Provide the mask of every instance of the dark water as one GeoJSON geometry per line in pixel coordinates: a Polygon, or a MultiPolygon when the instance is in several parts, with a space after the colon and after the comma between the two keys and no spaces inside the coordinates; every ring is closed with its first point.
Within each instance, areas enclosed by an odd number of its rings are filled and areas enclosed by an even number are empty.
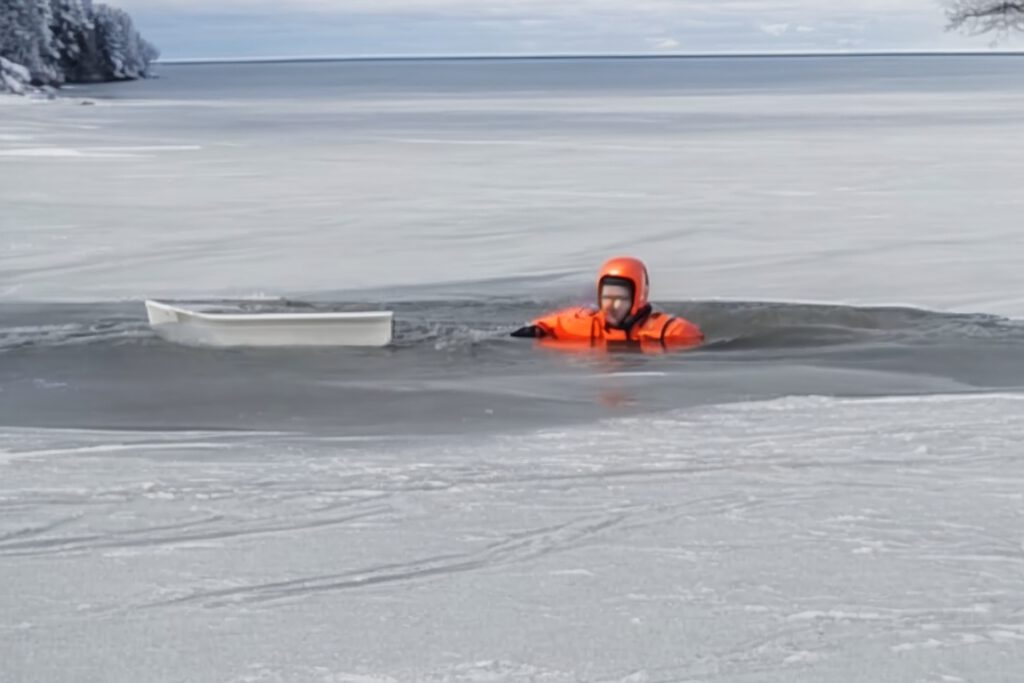
{"type": "MultiPolygon", "coordinates": [[[[793,395],[863,396],[1019,389],[1024,387],[1024,324],[989,315],[944,314],[915,309],[730,302],[668,303],[662,308],[700,323],[709,338],[704,348],[660,356],[631,353],[562,353],[536,347],[531,341],[510,339],[506,333],[526,319],[564,302],[486,299],[469,301],[401,301],[387,306],[396,312],[396,343],[385,349],[330,349],[220,350],[182,347],[163,341],[148,329],[142,304],[0,304],[0,425],[17,426],[154,429],[260,429],[309,431],[324,434],[431,434],[517,429],[701,405],[793,395]]],[[[345,309],[359,304],[249,303],[244,308],[289,308],[345,309]]]]}
{"type": "Polygon", "coordinates": [[[1001,90],[1024,83],[1024,55],[836,55],[832,56],[667,57],[621,58],[412,59],[247,63],[160,64],[155,67],[155,78],[128,84],[90,86],[78,90],[95,97],[179,99],[230,98],[289,99],[332,99],[342,95],[467,95],[554,92],[566,95],[621,92],[671,93],[764,92],[814,92],[825,93],[902,91],[909,92],[1001,90]]]}

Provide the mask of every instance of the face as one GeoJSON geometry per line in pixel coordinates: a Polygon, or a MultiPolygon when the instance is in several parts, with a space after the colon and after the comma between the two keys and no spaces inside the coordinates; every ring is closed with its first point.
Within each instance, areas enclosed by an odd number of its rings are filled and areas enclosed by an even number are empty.
{"type": "Polygon", "coordinates": [[[606,284],[601,287],[600,296],[600,305],[608,325],[618,325],[628,316],[632,305],[632,295],[630,289],[624,285],[606,284]]]}

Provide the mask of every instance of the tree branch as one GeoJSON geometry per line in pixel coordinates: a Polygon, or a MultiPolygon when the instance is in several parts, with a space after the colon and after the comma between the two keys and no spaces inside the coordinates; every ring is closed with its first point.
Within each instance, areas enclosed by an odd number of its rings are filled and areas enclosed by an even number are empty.
{"type": "Polygon", "coordinates": [[[1024,30],[1024,1],[988,0],[952,0],[947,10],[948,30],[965,29],[976,34],[993,32],[1003,34],[1013,30],[1024,30]]]}

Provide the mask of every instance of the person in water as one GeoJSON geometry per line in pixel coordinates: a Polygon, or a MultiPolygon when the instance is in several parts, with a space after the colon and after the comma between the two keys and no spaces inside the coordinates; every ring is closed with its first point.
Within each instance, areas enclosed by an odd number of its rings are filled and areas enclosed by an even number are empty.
{"type": "Polygon", "coordinates": [[[512,337],[538,338],[550,343],[592,346],[607,345],[674,347],[696,346],[703,342],[704,336],[699,327],[686,319],[654,311],[649,301],[649,278],[646,266],[638,259],[630,257],[616,257],[607,261],[600,270],[597,282],[599,308],[581,307],[565,309],[547,315],[513,332],[512,337]]]}

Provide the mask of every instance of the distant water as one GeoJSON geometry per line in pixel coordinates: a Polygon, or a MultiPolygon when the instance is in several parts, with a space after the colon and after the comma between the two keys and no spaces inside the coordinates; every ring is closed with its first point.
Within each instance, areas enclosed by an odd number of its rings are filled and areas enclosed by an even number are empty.
{"type": "Polygon", "coordinates": [[[302,62],[165,64],[156,66],[157,78],[134,83],[90,86],[85,90],[92,96],[120,99],[260,99],[323,100],[355,96],[466,95],[473,97],[497,94],[564,96],[578,94],[655,94],[668,95],[784,93],[794,94],[906,92],[915,93],[1008,91],[1024,85],[1021,55],[963,56],[954,55],[880,56],[847,56],[632,58],[578,58],[310,61],[302,62]]]}
{"type": "Polygon", "coordinates": [[[669,681],[1016,681],[1024,666],[1021,552],[1024,320],[1020,178],[1024,172],[1024,57],[852,57],[798,58],[375,61],[161,66],[148,82],[71,88],[59,102],[0,101],[0,581],[0,679],[63,681],[669,681]],[[592,301],[595,267],[618,252],[647,259],[658,305],[701,324],[709,338],[702,349],[664,356],[555,354],[507,336],[512,328],[555,306],[592,301]],[[389,349],[215,350],[172,346],[148,330],[142,302],[146,297],[211,301],[245,310],[391,308],[396,314],[396,341],[389,349]]]}

